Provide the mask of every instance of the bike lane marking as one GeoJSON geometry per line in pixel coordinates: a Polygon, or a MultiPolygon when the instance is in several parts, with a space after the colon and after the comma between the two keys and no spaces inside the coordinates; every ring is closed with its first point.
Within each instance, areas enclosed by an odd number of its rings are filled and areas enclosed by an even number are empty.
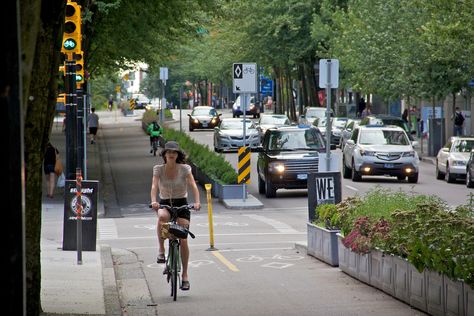
{"type": "Polygon", "coordinates": [[[293,228],[289,225],[283,222],[276,220],[263,216],[255,214],[250,214],[246,215],[242,215],[261,222],[267,224],[271,226],[276,230],[281,233],[298,233],[298,231],[293,228]]]}
{"type": "Polygon", "coordinates": [[[222,255],[219,251],[212,251],[211,253],[225,265],[230,270],[234,272],[239,272],[239,269],[222,255]]]}

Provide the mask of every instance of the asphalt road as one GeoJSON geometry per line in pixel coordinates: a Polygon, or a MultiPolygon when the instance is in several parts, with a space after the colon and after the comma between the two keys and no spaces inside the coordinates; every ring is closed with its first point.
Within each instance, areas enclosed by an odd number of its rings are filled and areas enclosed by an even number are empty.
{"type": "MultiPolygon", "coordinates": [[[[154,213],[148,209],[149,196],[153,165],[159,161],[149,153],[149,140],[141,128],[140,116],[124,118],[113,112],[99,113],[101,120],[100,138],[104,173],[107,178],[103,185],[106,212],[113,217],[100,219],[99,241],[115,248],[126,249],[135,253],[142,264],[151,295],[160,315],[381,315],[415,315],[423,314],[389,296],[346,275],[336,268],[331,267],[295,249],[295,242],[306,242],[307,194],[305,190],[278,190],[276,199],[268,199],[258,194],[256,179],[252,177],[250,192],[261,200],[265,207],[258,210],[228,210],[212,199],[215,247],[220,251],[208,251],[210,243],[206,194],[201,190],[202,211],[193,213],[191,230],[196,234],[196,239],[191,241],[190,276],[191,290],[187,292],[179,291],[177,303],[169,295],[169,287],[162,273],[163,266],[155,263],[157,253],[156,220],[154,213]]],[[[343,196],[362,194],[375,185],[438,195],[451,204],[460,204],[469,190],[462,184],[450,184],[434,179],[434,166],[422,162],[420,182],[414,185],[382,177],[358,183],[343,180],[343,196]]],[[[197,131],[190,134],[198,141],[212,146],[212,131],[197,131]]],[[[228,153],[224,156],[233,164],[237,164],[236,153],[228,153]]],[[[183,115],[183,127],[187,132],[187,116],[183,115]]],[[[252,161],[256,162],[256,154],[252,154],[252,161]]],[[[252,176],[256,172],[254,162],[252,176]]],[[[223,116],[231,116],[230,111],[223,116]]]]}

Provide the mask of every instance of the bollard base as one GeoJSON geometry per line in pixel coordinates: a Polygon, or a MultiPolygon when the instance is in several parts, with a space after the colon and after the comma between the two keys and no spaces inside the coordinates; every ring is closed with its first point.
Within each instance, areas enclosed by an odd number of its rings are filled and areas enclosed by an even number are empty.
{"type": "Polygon", "coordinates": [[[206,248],[206,251],[218,251],[218,249],[213,247],[212,245],[211,248],[210,246],[207,250],[206,248]]]}

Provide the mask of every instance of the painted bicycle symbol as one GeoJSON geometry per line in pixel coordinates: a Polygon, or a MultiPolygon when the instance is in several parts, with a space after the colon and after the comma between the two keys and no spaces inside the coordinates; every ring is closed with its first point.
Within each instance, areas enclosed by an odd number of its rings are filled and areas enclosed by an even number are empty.
{"type": "Polygon", "coordinates": [[[285,255],[277,254],[271,257],[264,257],[253,255],[236,259],[237,261],[242,262],[250,262],[248,263],[256,262],[260,262],[268,259],[269,260],[273,260],[292,261],[301,260],[305,257],[298,255],[285,255]]]}

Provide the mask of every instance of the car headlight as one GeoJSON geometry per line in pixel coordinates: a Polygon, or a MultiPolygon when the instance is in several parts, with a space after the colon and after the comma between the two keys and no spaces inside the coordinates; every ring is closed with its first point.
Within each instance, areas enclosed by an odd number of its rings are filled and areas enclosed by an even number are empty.
{"type": "Polygon", "coordinates": [[[285,171],[285,167],[283,163],[279,162],[273,162],[269,163],[269,170],[270,172],[279,173],[283,173],[285,171]]]}
{"type": "Polygon", "coordinates": [[[255,106],[254,104],[250,104],[249,109],[249,110],[253,110],[255,106]]]}
{"type": "Polygon", "coordinates": [[[415,151],[411,151],[407,152],[403,152],[402,154],[402,157],[415,157],[415,151]]]}
{"type": "Polygon", "coordinates": [[[215,124],[217,120],[216,118],[212,118],[211,123],[215,124]]]}
{"type": "Polygon", "coordinates": [[[360,152],[361,156],[375,156],[375,151],[362,150],[361,148],[360,152]]]}
{"type": "Polygon", "coordinates": [[[452,163],[453,166],[466,166],[467,164],[467,162],[463,160],[453,160],[452,163]]]}
{"type": "Polygon", "coordinates": [[[199,120],[198,119],[195,119],[194,118],[193,123],[198,124],[199,122],[199,120]]]}

